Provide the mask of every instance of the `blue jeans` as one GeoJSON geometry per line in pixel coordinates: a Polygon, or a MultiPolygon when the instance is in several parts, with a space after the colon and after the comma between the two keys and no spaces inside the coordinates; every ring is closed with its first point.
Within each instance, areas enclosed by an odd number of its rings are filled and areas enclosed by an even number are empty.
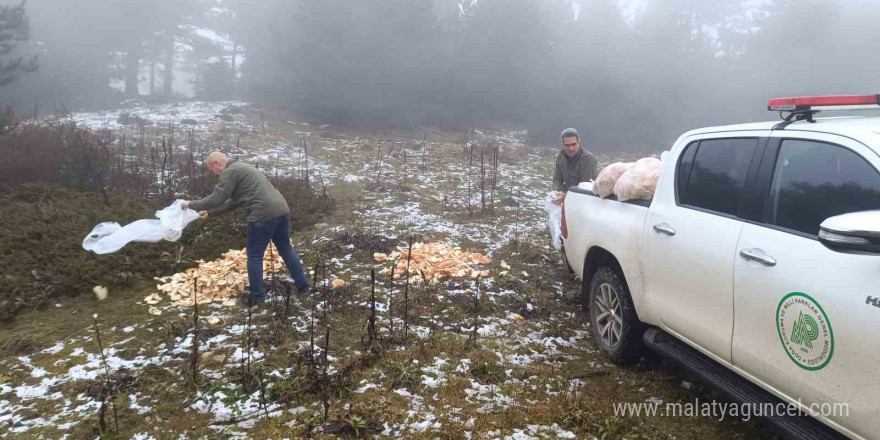
{"type": "Polygon", "coordinates": [[[302,291],[308,288],[308,283],[299,257],[290,243],[290,215],[286,214],[267,221],[255,222],[248,223],[246,243],[248,276],[250,285],[250,294],[253,299],[265,299],[263,280],[263,258],[270,240],[275,244],[275,248],[287,267],[297,288],[302,291]]]}

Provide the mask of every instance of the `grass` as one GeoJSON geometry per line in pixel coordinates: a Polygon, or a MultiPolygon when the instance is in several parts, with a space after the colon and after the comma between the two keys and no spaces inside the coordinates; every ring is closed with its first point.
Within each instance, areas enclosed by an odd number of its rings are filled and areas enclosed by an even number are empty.
{"type": "Polygon", "coordinates": [[[502,383],[506,377],[505,371],[497,363],[491,362],[483,362],[473,366],[469,371],[476,379],[482,383],[486,383],[493,384],[502,383]]]}
{"type": "MultiPolygon", "coordinates": [[[[320,171],[336,206],[333,215],[295,232],[293,239],[308,271],[319,265],[318,280],[340,277],[348,282],[343,289],[316,288],[309,297],[291,296],[291,318],[283,320],[283,300],[255,308],[250,348],[246,343],[244,310],[208,306],[201,310],[201,385],[188,384],[192,328],[190,310],[165,307],[162,316],[147,315],[142,299],[154,289],[152,283],[136,281],[100,302],[87,295],[60,298],[60,306],[22,313],[13,323],[0,326],[0,399],[18,407],[0,405],[0,417],[14,413],[7,438],[61,437],[96,438],[97,418],[95,410],[72,411],[92,400],[87,391],[102,378],[72,379],[70,373],[97,370],[87,366],[98,351],[89,331],[92,314],[97,312],[114,377],[130,377],[118,397],[121,439],[145,433],[158,438],[230,438],[240,432],[251,438],[365,438],[384,431],[387,438],[436,439],[503,438],[519,432],[540,438],[557,436],[555,429],[569,431],[578,438],[625,439],[715,438],[724,439],[768,438],[774,434],[757,424],[705,418],[622,417],[614,414],[613,404],[656,398],[670,402],[712,399],[702,389],[683,390],[680,374],[651,358],[634,368],[620,368],[605,361],[589,338],[587,321],[577,303],[578,283],[567,277],[543,230],[542,193],[549,189],[551,150],[528,149],[507,131],[483,132],[476,137],[501,142],[501,171],[495,211],[480,211],[477,191],[469,215],[466,196],[466,156],[462,155],[462,133],[429,129],[431,170],[415,171],[422,158],[409,156],[408,192],[391,183],[383,191],[366,189],[376,180],[376,146],[401,148],[425,137],[423,131],[357,132],[342,129],[334,139],[308,136],[310,169],[320,171]],[[403,283],[377,278],[379,351],[366,347],[370,268],[379,268],[371,254],[402,247],[411,234],[425,241],[444,240],[491,255],[491,279],[481,285],[480,334],[476,345],[467,343],[473,319],[472,281],[454,281],[436,288],[410,286],[410,338],[402,344],[403,283]],[[48,390],[61,398],[27,400],[12,392],[12,387],[36,387],[46,378],[61,378],[48,390]],[[241,367],[249,351],[254,369],[263,368],[264,402],[254,373],[241,367]],[[325,329],[331,329],[327,380],[322,374],[325,329]],[[505,197],[516,197],[521,205],[519,213],[498,203],[505,197]],[[313,317],[317,364],[310,363],[309,346],[313,317]],[[501,259],[511,265],[508,277],[499,277],[501,259]],[[49,419],[59,417],[43,427],[28,423],[36,418],[49,419]],[[223,322],[213,327],[203,320],[214,314],[223,322]],[[130,402],[132,397],[150,412],[140,414],[130,402]],[[528,318],[522,323],[509,317],[512,312],[528,318]],[[322,408],[325,395],[330,406],[326,419],[322,408]],[[43,350],[63,343],[58,352],[43,350]],[[35,378],[37,367],[47,372],[35,378]],[[151,359],[147,366],[136,359],[151,359]]],[[[249,155],[270,173],[298,170],[297,140],[290,146],[290,116],[267,113],[267,134],[238,133],[249,155]]],[[[385,182],[402,182],[402,154],[383,157],[385,182]]]]}
{"type": "Polygon", "coordinates": [[[421,383],[422,369],[410,362],[397,362],[392,364],[388,370],[388,373],[391,379],[391,385],[397,388],[405,388],[414,389],[421,383]]]}
{"type": "MultiPolygon", "coordinates": [[[[120,194],[110,194],[111,206],[105,206],[100,200],[100,194],[75,192],[58,186],[38,183],[22,184],[7,194],[0,194],[0,220],[5,226],[0,232],[0,263],[4,268],[4,276],[0,277],[0,321],[12,319],[19,310],[42,309],[52,305],[57,298],[90,292],[95,285],[108,285],[111,291],[128,290],[138,280],[151,280],[156,276],[171,274],[193,266],[198,259],[214,259],[230,248],[244,248],[244,214],[236,213],[199,222],[188,227],[179,241],[175,243],[165,241],[153,244],[132,243],[113,255],[98,255],[81,249],[82,240],[98,222],[113,220],[123,225],[142,218],[154,218],[154,213],[163,206],[159,200],[120,194]]],[[[292,202],[292,225],[299,230],[315,223],[332,209],[333,200],[316,196],[297,181],[279,179],[275,182],[292,202]]]]}

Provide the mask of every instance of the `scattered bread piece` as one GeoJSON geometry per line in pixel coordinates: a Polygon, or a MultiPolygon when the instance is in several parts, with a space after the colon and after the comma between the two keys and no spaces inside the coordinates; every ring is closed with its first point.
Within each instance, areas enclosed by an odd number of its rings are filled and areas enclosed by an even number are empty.
{"type": "MultiPolygon", "coordinates": [[[[157,292],[144,299],[146,303],[151,305],[159,302],[163,298],[159,295],[165,293],[173,305],[191,307],[196,297],[199,304],[221,303],[225,306],[234,306],[239,295],[245,291],[248,285],[247,266],[247,257],[245,249],[238,250],[232,249],[222,255],[219,259],[212,261],[198,260],[199,266],[170,276],[153,278],[158,281],[157,292]]],[[[268,248],[263,261],[264,273],[279,272],[286,271],[283,261],[277,252],[271,252],[268,248]]]]}
{"type": "Polygon", "coordinates": [[[470,259],[474,262],[478,264],[487,264],[491,263],[491,260],[487,257],[479,253],[475,253],[470,255],[470,259]]]}

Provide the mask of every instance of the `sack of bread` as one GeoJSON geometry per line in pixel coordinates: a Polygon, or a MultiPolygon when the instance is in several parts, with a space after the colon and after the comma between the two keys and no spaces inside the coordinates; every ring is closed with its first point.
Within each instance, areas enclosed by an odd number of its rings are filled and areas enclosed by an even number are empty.
{"type": "Polygon", "coordinates": [[[605,167],[598,175],[593,185],[592,189],[599,197],[604,198],[614,193],[614,189],[615,185],[619,179],[634,163],[616,162],[605,167]]]}
{"type": "Polygon", "coordinates": [[[653,198],[662,168],[662,162],[656,158],[644,158],[637,161],[625,172],[620,176],[614,186],[614,193],[619,200],[622,201],[634,199],[649,200],[653,198]]]}

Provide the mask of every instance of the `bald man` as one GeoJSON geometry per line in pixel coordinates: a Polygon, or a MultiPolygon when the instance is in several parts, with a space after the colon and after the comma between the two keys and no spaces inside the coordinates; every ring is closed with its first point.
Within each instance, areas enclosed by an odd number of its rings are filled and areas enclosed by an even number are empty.
{"type": "Polygon", "coordinates": [[[244,302],[263,303],[265,299],[263,280],[263,257],[270,240],[274,243],[276,248],[286,265],[299,292],[304,294],[309,288],[300,259],[290,243],[290,219],[289,208],[282,194],[271,184],[263,173],[250,164],[230,159],[222,152],[212,152],[207,159],[206,168],[215,175],[219,175],[219,181],[215,186],[211,195],[200,200],[183,202],[182,207],[199,211],[200,218],[207,218],[210,212],[214,215],[242,207],[247,212],[247,237],[246,241],[248,274],[250,292],[243,297],[244,302]]]}

